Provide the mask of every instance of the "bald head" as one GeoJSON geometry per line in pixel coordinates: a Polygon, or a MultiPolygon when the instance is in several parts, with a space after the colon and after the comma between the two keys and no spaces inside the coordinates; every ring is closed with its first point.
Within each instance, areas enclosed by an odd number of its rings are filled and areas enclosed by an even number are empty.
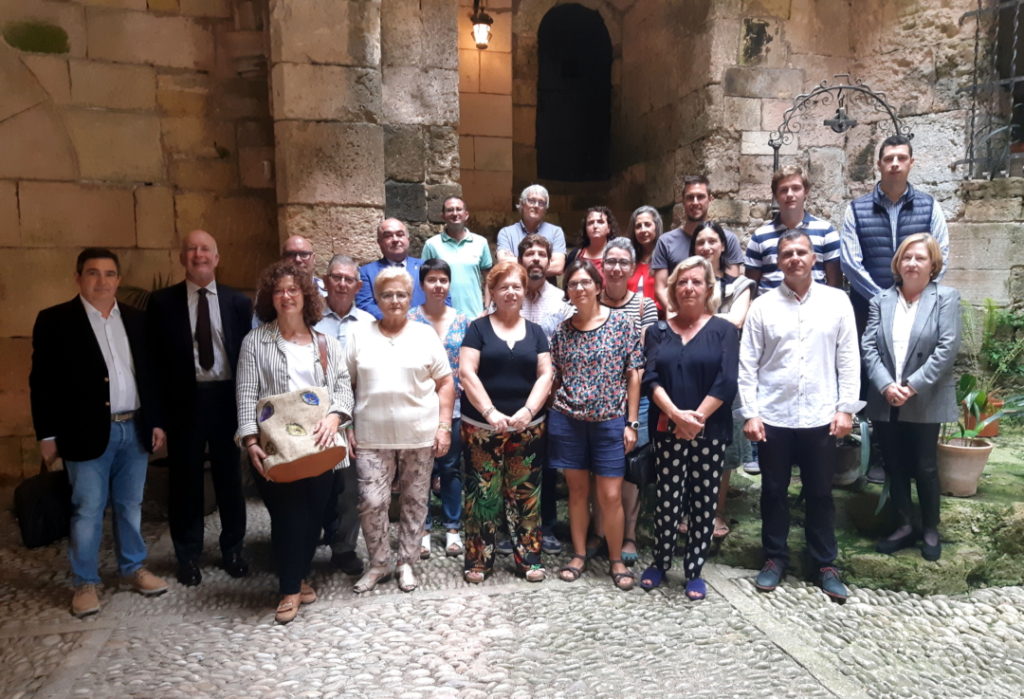
{"type": "Polygon", "coordinates": [[[287,238],[282,248],[282,259],[286,260],[294,265],[298,268],[308,272],[312,277],[315,269],[315,257],[312,244],[307,238],[299,235],[294,235],[287,238]]]}
{"type": "Polygon", "coordinates": [[[405,225],[396,218],[388,218],[381,222],[378,228],[378,243],[384,257],[394,263],[403,262],[407,256],[409,244],[409,237],[405,225]]]}
{"type": "Polygon", "coordinates": [[[215,271],[219,263],[219,255],[216,240],[208,232],[196,229],[187,234],[182,241],[179,260],[186,270],[186,279],[202,287],[207,286],[215,277],[215,271]]]}

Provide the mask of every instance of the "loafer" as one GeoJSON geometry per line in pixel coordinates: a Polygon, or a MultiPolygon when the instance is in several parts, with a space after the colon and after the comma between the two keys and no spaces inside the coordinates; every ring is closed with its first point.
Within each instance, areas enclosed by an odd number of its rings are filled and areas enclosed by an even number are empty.
{"type": "Polygon", "coordinates": [[[362,574],[364,570],[364,564],[355,551],[349,551],[341,553],[332,553],[331,563],[345,574],[351,576],[357,576],[362,574]]]}
{"type": "Polygon", "coordinates": [[[827,566],[819,569],[819,584],[822,590],[832,599],[844,603],[850,594],[849,590],[842,581],[838,571],[835,567],[827,566]]]}
{"type": "Polygon", "coordinates": [[[248,576],[250,570],[248,562],[242,557],[240,553],[234,553],[223,557],[221,566],[228,574],[231,578],[242,578],[248,576]]]}
{"type": "Polygon", "coordinates": [[[542,538],[542,551],[547,554],[556,555],[561,554],[563,550],[563,546],[560,540],[556,537],[552,535],[544,535],[542,538]]]}
{"type": "Polygon", "coordinates": [[[767,560],[755,579],[754,584],[757,589],[764,592],[769,592],[775,590],[781,581],[783,570],[774,560],[767,560]]]}
{"type": "Polygon", "coordinates": [[[299,598],[300,604],[305,605],[311,604],[316,602],[318,598],[316,590],[304,580],[300,584],[300,589],[299,598]]]}
{"type": "Polygon", "coordinates": [[[891,554],[903,549],[911,547],[918,539],[919,535],[915,532],[911,531],[910,533],[904,536],[895,538],[889,538],[878,541],[875,546],[876,552],[884,554],[891,554]]]}
{"type": "Polygon", "coordinates": [[[71,610],[73,615],[78,618],[83,618],[96,613],[100,610],[100,606],[97,585],[93,584],[84,584],[75,588],[71,605],[71,610]]]}
{"type": "Polygon", "coordinates": [[[146,568],[142,567],[133,572],[130,577],[130,585],[134,590],[147,597],[160,595],[167,591],[168,587],[166,581],[150,572],[146,568]]]}
{"type": "Polygon", "coordinates": [[[300,594],[284,595],[275,611],[275,621],[280,624],[286,624],[292,621],[296,616],[301,605],[300,598],[300,594]]]}
{"type": "Polygon", "coordinates": [[[202,582],[202,574],[198,564],[194,561],[183,561],[178,564],[176,576],[177,581],[181,584],[188,587],[197,586],[202,582]]]}

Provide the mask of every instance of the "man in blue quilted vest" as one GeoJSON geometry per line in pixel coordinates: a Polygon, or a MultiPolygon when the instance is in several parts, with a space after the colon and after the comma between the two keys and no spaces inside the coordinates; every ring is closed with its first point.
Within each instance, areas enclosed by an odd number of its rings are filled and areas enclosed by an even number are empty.
{"type": "Polygon", "coordinates": [[[897,135],[886,138],[881,145],[877,164],[881,178],[871,192],[853,200],[846,212],[841,233],[840,267],[853,288],[850,295],[860,335],[866,325],[868,302],[877,293],[892,286],[891,260],[901,241],[913,233],[930,233],[939,244],[942,254],[944,271],[948,262],[948,231],[944,214],[934,198],[911,185],[907,180],[914,161],[911,143],[908,137],[897,135]]]}

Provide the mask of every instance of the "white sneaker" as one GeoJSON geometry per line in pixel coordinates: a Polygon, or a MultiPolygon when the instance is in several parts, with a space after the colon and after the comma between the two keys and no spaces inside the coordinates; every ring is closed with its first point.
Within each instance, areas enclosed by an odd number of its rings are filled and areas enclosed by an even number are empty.
{"type": "Polygon", "coordinates": [[[421,540],[421,544],[420,559],[429,559],[431,554],[431,537],[430,533],[426,533],[421,540]]]}
{"type": "Polygon", "coordinates": [[[760,470],[759,463],[756,461],[750,461],[743,464],[742,468],[745,473],[751,475],[760,475],[760,470]]]}
{"type": "Polygon", "coordinates": [[[459,532],[446,532],[446,541],[445,552],[448,557],[455,557],[461,555],[464,551],[464,546],[459,532]]]}

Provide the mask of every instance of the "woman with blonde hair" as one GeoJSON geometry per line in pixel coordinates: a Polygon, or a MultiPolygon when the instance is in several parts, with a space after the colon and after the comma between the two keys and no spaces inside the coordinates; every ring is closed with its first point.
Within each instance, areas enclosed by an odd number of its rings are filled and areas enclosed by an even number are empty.
{"type": "Polygon", "coordinates": [[[739,338],[735,325],[715,315],[714,288],[716,279],[710,262],[701,256],[692,256],[679,263],[668,278],[669,321],[648,330],[645,343],[646,365],[643,380],[644,391],[651,399],[656,478],[655,541],[654,561],[641,577],[641,587],[648,590],[659,586],[671,566],[679,520],[686,515],[689,521],[683,564],[687,598],[698,601],[706,596],[706,585],[701,575],[712,533],[726,446],[732,439],[732,414],[730,407],[737,390],[739,338]]]}

